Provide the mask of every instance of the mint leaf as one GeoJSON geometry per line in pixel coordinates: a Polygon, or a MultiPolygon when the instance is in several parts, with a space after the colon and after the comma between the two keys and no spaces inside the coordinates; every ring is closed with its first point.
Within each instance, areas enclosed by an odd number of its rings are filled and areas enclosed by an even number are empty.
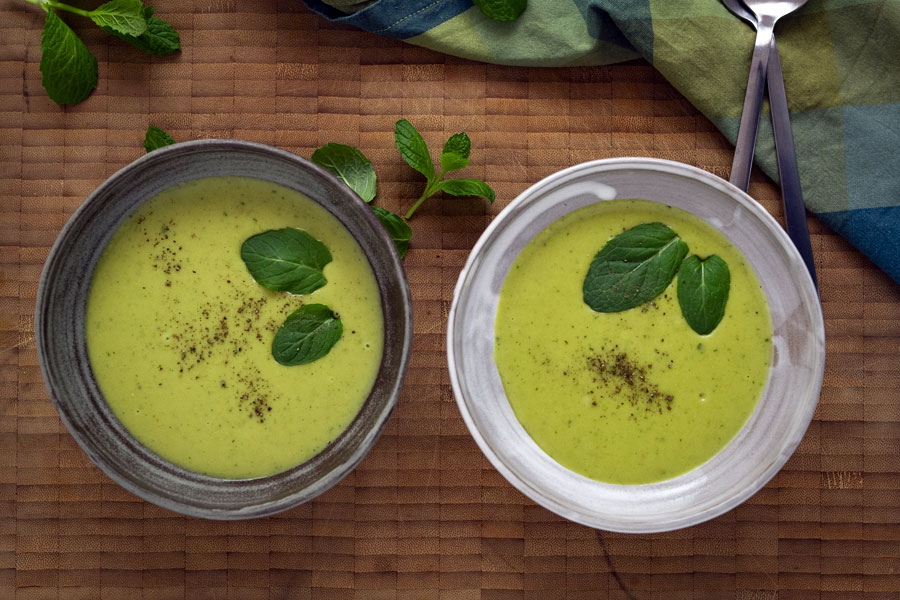
{"type": "Polygon", "coordinates": [[[275,335],[272,347],[272,355],[278,363],[287,366],[292,366],[310,363],[326,355],[342,336],[343,327],[340,318],[327,306],[320,304],[311,304],[303,306],[288,316],[285,322],[275,335]]]}
{"type": "Polygon", "coordinates": [[[679,269],[678,275],[677,294],[683,316],[694,331],[701,335],[709,334],[715,329],[723,318],[730,290],[730,273],[727,263],[715,254],[701,260],[698,256],[692,255],[684,260],[679,269]]]}
{"type": "Polygon", "coordinates": [[[254,279],[262,286],[274,291],[287,291],[293,294],[309,294],[325,285],[327,281],[322,271],[332,258],[328,248],[305,231],[293,228],[284,228],[277,230],[270,230],[253,236],[244,242],[241,248],[241,257],[254,279]]]}
{"type": "Polygon", "coordinates": [[[148,25],[142,13],[143,7],[142,0],[112,0],[87,13],[93,22],[102,28],[110,28],[121,34],[132,36],[139,36],[148,30],[148,25]]]}
{"type": "Polygon", "coordinates": [[[313,154],[311,160],[334,174],[342,180],[367,203],[372,201],[376,194],[376,174],[371,163],[358,148],[336,143],[329,143],[316,150],[313,154]]]}
{"type": "Polygon", "coordinates": [[[479,7],[486,16],[494,20],[501,21],[514,21],[526,8],[527,4],[527,0],[473,0],[474,4],[479,7]]]}
{"type": "Polygon", "coordinates": [[[435,169],[426,144],[421,135],[407,119],[401,119],[395,123],[395,143],[401,155],[409,166],[426,176],[430,185],[435,178],[435,169]]]}
{"type": "Polygon", "coordinates": [[[167,133],[163,130],[157,127],[149,125],[143,143],[145,149],[148,153],[159,148],[169,145],[174,144],[175,140],[167,133]]]}
{"type": "Polygon", "coordinates": [[[154,7],[144,7],[142,14],[147,26],[146,31],[138,36],[125,35],[108,26],[101,27],[103,30],[123,40],[150,55],[166,55],[181,50],[179,35],[172,26],[163,20],[153,16],[154,7]]]}
{"type": "Polygon", "coordinates": [[[441,181],[437,188],[451,195],[460,196],[477,196],[485,198],[492,203],[495,199],[495,193],[492,188],[482,181],[475,179],[454,179],[441,181]]]}
{"type": "Polygon", "coordinates": [[[466,159],[470,156],[471,142],[469,137],[464,131],[451,136],[444,145],[442,152],[445,154],[455,154],[466,159]]]}
{"type": "Polygon", "coordinates": [[[53,9],[48,9],[41,41],[41,50],[42,54],[39,68],[42,74],[42,84],[51,99],[58,104],[76,104],[88,97],[97,84],[97,61],[77,35],[58,17],[53,9]]]}
{"type": "Polygon", "coordinates": [[[469,137],[464,131],[451,136],[445,144],[440,159],[440,164],[445,171],[457,170],[466,167],[469,163],[468,157],[470,153],[471,143],[469,137]]]}
{"type": "Polygon", "coordinates": [[[412,233],[410,226],[398,215],[379,207],[371,207],[393,241],[401,257],[404,257],[408,249],[412,233]]]}
{"type": "Polygon", "coordinates": [[[583,285],[583,299],[590,308],[598,312],[619,312],[633,308],[656,297],[668,287],[688,251],[688,246],[672,229],[661,223],[656,222],[638,225],[610,239],[592,261],[583,285]]]}

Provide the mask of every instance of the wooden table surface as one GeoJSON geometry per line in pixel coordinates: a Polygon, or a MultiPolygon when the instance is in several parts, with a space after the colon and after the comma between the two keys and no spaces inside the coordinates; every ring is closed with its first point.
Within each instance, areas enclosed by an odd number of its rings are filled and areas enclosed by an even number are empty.
{"type": "MultiPolygon", "coordinates": [[[[72,18],[99,61],[100,86],[86,102],[63,110],[48,100],[39,81],[41,10],[18,0],[0,1],[0,599],[281,599],[677,599],[900,598],[900,288],[818,220],[810,219],[826,323],[828,356],[824,387],[814,421],[798,450],[780,474],[745,504],[706,524],[662,535],[626,535],[600,532],[567,522],[527,500],[491,467],[468,434],[452,397],[444,352],[445,324],[454,283],[471,247],[493,216],[529,185],[559,169],[588,159],[639,155],[679,160],[726,177],[732,149],[710,123],[644,62],[594,68],[529,69],[476,64],[326,23],[293,0],[158,0],[157,12],[180,30],[184,51],[176,57],[151,59],[72,18]],[[32,330],[36,284],[49,247],[70,214],[103,179],[144,152],[140,144],[148,122],[164,128],[180,140],[208,137],[242,138],[272,144],[308,157],[317,146],[332,141],[357,145],[374,161],[379,177],[379,204],[396,212],[412,204],[422,183],[393,149],[393,123],[402,116],[411,120],[433,145],[464,129],[474,141],[469,175],[486,179],[499,194],[493,207],[474,199],[433,199],[411,220],[415,238],[405,262],[414,300],[415,338],[411,365],[398,408],[374,450],[351,476],[314,501],[269,519],[225,523],[182,517],[145,502],[120,489],[88,461],[61,424],[48,398],[37,364],[32,330]]],[[[777,187],[755,171],[750,193],[781,218],[777,187]]]]}

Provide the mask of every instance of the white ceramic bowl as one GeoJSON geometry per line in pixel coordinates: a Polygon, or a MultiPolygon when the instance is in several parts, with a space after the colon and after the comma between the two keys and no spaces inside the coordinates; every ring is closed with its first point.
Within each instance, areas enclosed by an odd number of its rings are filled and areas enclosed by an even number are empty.
{"type": "Polygon", "coordinates": [[[776,221],[753,199],[729,183],[705,171],[676,162],[644,158],[617,158],[580,164],[550,176],[524,191],[494,220],[476,244],[460,276],[449,316],[447,341],[450,376],[456,399],[469,430],[489,460],[513,485],[537,503],[562,516],[585,525],[612,531],[641,533],[665,531],[697,524],[722,514],[749,498],[777,473],[799,444],[812,418],[822,384],[825,352],[823,316],[816,290],[797,251],[776,221]],[[762,397],[748,421],[729,444],[706,463],[674,479],[646,485],[603,484],[566,469],[547,455],[533,440],[518,421],[506,397],[494,359],[494,324],[501,287],[511,266],[523,248],[542,230],[561,216],[596,202],[632,198],[651,200],[681,208],[701,218],[723,233],[745,255],[760,281],[770,309],[774,335],[771,368],[762,397]]]}

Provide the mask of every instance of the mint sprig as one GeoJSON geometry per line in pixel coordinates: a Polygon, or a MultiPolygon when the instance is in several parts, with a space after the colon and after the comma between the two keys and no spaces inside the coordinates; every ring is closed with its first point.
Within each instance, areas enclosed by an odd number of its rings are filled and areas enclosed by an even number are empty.
{"type": "Polygon", "coordinates": [[[400,119],[395,125],[395,143],[401,155],[409,166],[426,176],[427,183],[423,193],[406,214],[404,218],[409,219],[424,201],[440,191],[457,196],[480,196],[493,203],[495,196],[494,190],[484,182],[474,179],[461,179],[443,180],[443,176],[449,171],[461,169],[468,165],[471,142],[464,132],[453,135],[445,144],[440,158],[441,170],[437,174],[424,138],[407,119],[400,119]]]}
{"type": "Polygon", "coordinates": [[[166,54],[180,50],[180,40],[176,31],[166,22],[153,16],[153,7],[145,7],[140,0],[112,0],[92,10],[86,10],[53,0],[25,0],[43,7],[47,14],[45,21],[41,44],[42,55],[40,65],[43,85],[51,99],[58,104],[76,104],[87,98],[96,87],[98,78],[96,59],[72,29],[56,15],[56,10],[62,10],[91,19],[98,27],[150,54],[166,54]]]}

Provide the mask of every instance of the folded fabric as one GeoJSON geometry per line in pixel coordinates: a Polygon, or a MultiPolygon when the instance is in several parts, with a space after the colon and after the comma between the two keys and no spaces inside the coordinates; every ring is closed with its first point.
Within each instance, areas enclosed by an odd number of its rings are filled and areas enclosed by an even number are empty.
{"type": "MultiPolygon", "coordinates": [[[[777,32],[805,201],[808,209],[867,255],[896,281],[900,282],[900,27],[900,0],[811,0],[802,10],[779,21],[777,32]]],[[[468,0],[377,0],[347,15],[348,0],[303,0],[309,7],[330,19],[461,57],[500,64],[538,66],[604,65],[641,56],[650,62],[734,143],[736,138],[755,33],[715,0],[531,0],[520,18],[508,24],[489,20],[468,0]]],[[[755,162],[776,181],[778,177],[770,119],[762,118],[755,162]]]]}

